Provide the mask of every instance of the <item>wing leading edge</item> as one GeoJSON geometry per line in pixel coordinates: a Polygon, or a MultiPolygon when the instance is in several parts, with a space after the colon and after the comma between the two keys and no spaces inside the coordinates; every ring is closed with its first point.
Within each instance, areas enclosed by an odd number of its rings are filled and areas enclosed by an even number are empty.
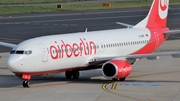
{"type": "Polygon", "coordinates": [[[0,46],[5,46],[6,47],[13,48],[17,46],[18,45],[14,44],[4,42],[0,42],[0,46]]]}

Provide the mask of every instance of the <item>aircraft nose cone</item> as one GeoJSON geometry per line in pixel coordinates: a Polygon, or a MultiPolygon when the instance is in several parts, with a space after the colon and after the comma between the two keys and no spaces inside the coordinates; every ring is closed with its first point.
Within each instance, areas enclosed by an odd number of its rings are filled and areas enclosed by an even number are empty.
{"type": "Polygon", "coordinates": [[[13,72],[17,71],[17,70],[19,66],[19,58],[17,57],[12,56],[8,56],[7,60],[6,61],[6,65],[10,71],[11,70],[13,72]]]}

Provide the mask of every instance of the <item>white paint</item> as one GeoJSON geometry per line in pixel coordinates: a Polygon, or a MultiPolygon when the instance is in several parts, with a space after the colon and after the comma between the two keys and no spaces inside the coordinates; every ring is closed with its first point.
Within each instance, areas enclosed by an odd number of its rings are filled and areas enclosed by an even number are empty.
{"type": "Polygon", "coordinates": [[[81,67],[88,66],[89,60],[98,57],[100,58],[103,57],[120,56],[133,53],[139,50],[144,47],[147,43],[138,44],[132,45],[120,46],[118,47],[100,48],[96,50],[104,50],[94,55],[88,55],[82,54],[82,56],[74,57],[73,55],[70,59],[65,56],[66,57],[55,60],[53,60],[50,56],[50,54],[48,54],[48,61],[46,62],[42,62],[42,50],[39,46],[39,43],[43,43],[46,48],[48,48],[52,45],[56,46],[55,42],[53,41],[57,41],[58,45],[61,45],[60,40],[62,40],[66,43],[72,44],[73,43],[79,43],[79,38],[85,38],[87,41],[90,40],[97,44],[101,47],[100,45],[104,45],[116,43],[120,43],[138,41],[145,41],[143,40],[149,41],[151,36],[150,31],[147,29],[136,29],[133,28],[129,29],[118,29],[112,30],[96,31],[90,32],[76,33],[60,35],[48,36],[40,37],[28,40],[21,43],[16,47],[12,49],[15,50],[32,50],[33,53],[31,55],[19,54],[10,54],[7,60],[7,65],[11,71],[16,72],[37,72],[55,70],[71,68],[76,67],[81,67]],[[139,35],[144,35],[148,33],[148,37],[139,37],[139,35]],[[19,62],[23,62],[23,65],[20,66],[19,62]]]}
{"type": "Polygon", "coordinates": [[[158,11],[160,18],[163,19],[167,18],[168,10],[169,0],[159,0],[158,11]],[[166,9],[164,10],[161,9],[161,6],[164,7],[166,6],[166,9]]]}

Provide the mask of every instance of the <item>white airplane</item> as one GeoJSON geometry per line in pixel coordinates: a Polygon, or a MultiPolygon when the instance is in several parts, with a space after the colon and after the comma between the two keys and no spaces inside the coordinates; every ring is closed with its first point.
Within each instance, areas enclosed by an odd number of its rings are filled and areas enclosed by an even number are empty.
{"type": "Polygon", "coordinates": [[[124,29],[117,29],[97,31],[87,32],[87,31],[80,33],[75,33],[60,35],[55,35],[39,37],[27,40],[17,45],[9,43],[1,42],[0,41],[0,45],[8,47],[13,48],[8,57],[6,63],[7,67],[17,76],[21,77],[24,81],[23,82],[23,87],[29,87],[29,81],[32,76],[37,75],[54,73],[59,72],[64,72],[67,79],[75,78],[74,79],[79,78],[79,70],[84,70],[102,68],[102,73],[105,78],[110,78],[116,80],[124,81],[127,76],[132,72],[132,66],[137,59],[146,58],[151,60],[156,59],[160,56],[169,55],[176,58],[180,57],[180,52],[154,52],[168,37],[169,33],[170,34],[180,33],[180,30],[169,30],[166,26],[167,17],[168,13],[169,0],[153,0],[151,8],[146,18],[137,24],[135,26],[118,22],[116,23],[129,27],[124,29]]]}

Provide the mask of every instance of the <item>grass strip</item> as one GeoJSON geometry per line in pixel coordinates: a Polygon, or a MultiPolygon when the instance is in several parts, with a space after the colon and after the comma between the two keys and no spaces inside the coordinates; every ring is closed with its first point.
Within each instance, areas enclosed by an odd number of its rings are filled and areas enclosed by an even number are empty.
{"type": "MultiPolygon", "coordinates": [[[[0,5],[13,4],[32,4],[45,3],[56,3],[69,2],[73,2],[86,1],[84,0],[0,0],[0,5]]],[[[87,1],[88,1],[89,0],[87,0],[87,1]]]]}
{"type": "MultiPolygon", "coordinates": [[[[150,6],[152,2],[152,0],[136,0],[130,1],[131,0],[127,1],[123,1],[109,2],[110,4],[111,2],[111,7],[103,7],[101,2],[95,3],[85,3],[81,4],[83,3],[75,4],[62,4],[62,8],[57,8],[57,5],[41,5],[25,6],[0,6],[0,12],[1,16],[3,14],[19,14],[32,13],[47,12],[51,12],[68,11],[85,10],[91,10],[104,9],[121,8],[137,7],[150,6]]],[[[178,0],[171,0],[170,3],[172,5],[180,5],[180,1],[178,0]]]]}

